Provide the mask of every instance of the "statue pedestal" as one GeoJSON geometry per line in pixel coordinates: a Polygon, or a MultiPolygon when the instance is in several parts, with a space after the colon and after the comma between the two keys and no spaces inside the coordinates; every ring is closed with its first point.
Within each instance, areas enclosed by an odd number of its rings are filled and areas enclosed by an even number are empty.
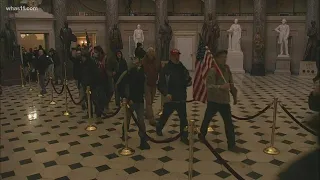
{"type": "Polygon", "coordinates": [[[314,61],[301,61],[300,64],[300,70],[299,75],[306,76],[316,76],[317,72],[316,62],[314,61]]]}
{"type": "Polygon", "coordinates": [[[232,73],[245,73],[244,69],[243,68],[243,61],[244,55],[243,57],[243,52],[239,51],[230,51],[229,49],[227,59],[227,63],[229,66],[232,73]]]}
{"type": "Polygon", "coordinates": [[[278,74],[286,74],[290,75],[291,73],[290,65],[291,59],[289,56],[278,56],[276,60],[276,62],[275,67],[276,65],[275,72],[273,73],[278,74]]]}

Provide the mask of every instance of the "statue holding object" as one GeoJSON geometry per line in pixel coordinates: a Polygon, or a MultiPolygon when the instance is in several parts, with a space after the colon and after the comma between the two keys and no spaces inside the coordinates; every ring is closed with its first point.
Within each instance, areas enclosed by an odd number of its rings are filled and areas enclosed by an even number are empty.
{"type": "Polygon", "coordinates": [[[76,36],[73,34],[71,28],[68,27],[68,22],[64,22],[64,27],[60,29],[60,39],[63,45],[63,49],[66,55],[69,55],[70,54],[71,42],[76,42],[77,40],[76,36]]]}
{"type": "Polygon", "coordinates": [[[316,52],[318,40],[317,35],[318,35],[317,33],[316,22],[314,21],[311,22],[311,28],[310,26],[307,32],[308,40],[305,52],[303,59],[303,61],[315,61],[316,57],[316,52]]]}
{"type": "Polygon", "coordinates": [[[161,51],[160,56],[161,54],[160,60],[163,61],[168,61],[169,59],[169,54],[170,44],[172,37],[172,29],[170,25],[169,24],[168,20],[165,20],[165,21],[164,25],[161,25],[160,28],[159,32],[160,36],[161,47],[161,51]]]}
{"type": "Polygon", "coordinates": [[[229,46],[228,50],[235,51],[241,51],[241,35],[242,31],[241,27],[238,23],[238,19],[236,19],[235,18],[234,23],[227,32],[229,33],[229,46]]]}
{"type": "Polygon", "coordinates": [[[116,53],[118,51],[123,49],[123,45],[121,33],[119,29],[117,24],[114,24],[114,27],[111,29],[109,38],[110,44],[110,48],[112,51],[112,52],[116,53]]]}
{"type": "Polygon", "coordinates": [[[0,34],[0,39],[4,39],[4,44],[3,42],[4,48],[5,58],[10,61],[14,61],[14,56],[17,45],[17,41],[15,33],[10,27],[10,24],[8,23],[5,24],[5,29],[2,30],[0,34]]]}
{"type": "Polygon", "coordinates": [[[212,14],[210,14],[212,13],[208,14],[209,20],[203,24],[202,30],[202,34],[201,35],[205,43],[205,45],[207,45],[212,53],[216,53],[218,49],[218,40],[220,36],[220,28],[216,20],[214,20],[212,14]]]}

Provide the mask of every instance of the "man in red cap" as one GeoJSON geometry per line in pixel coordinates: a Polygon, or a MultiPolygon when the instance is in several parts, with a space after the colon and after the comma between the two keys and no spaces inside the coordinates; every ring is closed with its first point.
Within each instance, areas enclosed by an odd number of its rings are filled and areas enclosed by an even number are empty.
{"type": "Polygon", "coordinates": [[[163,112],[159,120],[156,125],[156,131],[158,136],[163,136],[162,130],[168,119],[173,112],[177,110],[180,121],[180,132],[182,133],[181,140],[184,143],[188,145],[188,134],[185,128],[188,124],[187,120],[186,105],[187,91],[187,87],[192,86],[192,79],[190,76],[188,71],[184,65],[180,61],[180,53],[178,49],[174,49],[170,51],[171,58],[169,62],[165,65],[161,71],[159,76],[158,89],[162,95],[166,97],[165,104],[164,102],[163,112]]]}

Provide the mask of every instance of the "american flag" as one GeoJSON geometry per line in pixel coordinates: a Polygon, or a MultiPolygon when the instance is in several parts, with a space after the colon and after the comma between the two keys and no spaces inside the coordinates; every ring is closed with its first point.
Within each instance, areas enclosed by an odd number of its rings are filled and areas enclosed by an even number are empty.
{"type": "Polygon", "coordinates": [[[205,103],[207,100],[206,78],[208,72],[211,67],[212,67],[213,63],[213,59],[212,54],[211,54],[209,49],[207,49],[200,35],[200,38],[197,52],[196,65],[195,63],[196,68],[194,81],[193,86],[193,98],[195,101],[199,101],[205,103]]]}

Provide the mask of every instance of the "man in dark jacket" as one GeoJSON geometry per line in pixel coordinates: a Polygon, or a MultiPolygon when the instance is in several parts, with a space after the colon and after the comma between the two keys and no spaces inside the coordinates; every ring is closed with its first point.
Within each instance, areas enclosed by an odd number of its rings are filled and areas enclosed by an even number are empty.
{"type": "Polygon", "coordinates": [[[143,48],[141,43],[137,43],[137,48],[135,50],[135,57],[139,59],[140,61],[143,57],[144,59],[144,57],[146,53],[144,49],[143,48]]]}
{"type": "MultiPolygon", "coordinates": [[[[279,175],[279,180],[319,180],[320,178],[320,171],[319,173],[320,165],[320,148],[318,147],[314,150],[313,150],[306,155],[305,155],[300,159],[294,162],[287,168],[282,172],[279,175]]],[[[313,116],[311,120],[307,123],[309,127],[319,134],[320,132],[320,114],[316,114],[318,115],[313,116]]],[[[320,137],[318,134],[318,145],[320,142],[320,137]]]]}
{"type": "MultiPolygon", "coordinates": [[[[140,148],[141,150],[150,149],[150,145],[147,142],[146,136],[145,135],[146,129],[144,119],[144,105],[145,75],[144,70],[142,66],[140,61],[136,59],[134,63],[135,65],[133,68],[129,70],[127,77],[128,77],[129,87],[129,92],[128,99],[131,110],[137,114],[137,119],[140,127],[138,132],[140,139],[140,148]]],[[[123,141],[124,140],[124,136],[122,136],[123,141]]]]}
{"type": "Polygon", "coordinates": [[[188,144],[188,135],[186,130],[186,126],[188,125],[187,119],[186,106],[187,91],[187,87],[192,85],[192,79],[190,76],[188,71],[185,66],[179,60],[180,56],[180,52],[176,49],[170,51],[171,56],[171,60],[163,68],[160,73],[158,85],[158,89],[166,98],[167,102],[164,103],[163,112],[158,123],[157,122],[156,129],[157,135],[162,136],[162,130],[168,119],[175,109],[176,110],[180,119],[180,131],[182,134],[181,141],[186,144],[188,144]]]}
{"type": "Polygon", "coordinates": [[[82,68],[81,65],[82,61],[81,63],[81,52],[82,51],[78,50],[77,49],[75,57],[73,57],[69,60],[71,60],[73,64],[73,77],[76,81],[76,82],[78,89],[80,89],[81,75],[82,70],[80,69],[82,68]]]}
{"type": "Polygon", "coordinates": [[[47,69],[50,64],[50,61],[46,55],[45,55],[43,50],[41,49],[39,50],[38,51],[38,58],[36,63],[37,69],[39,73],[39,83],[42,90],[41,90],[40,94],[42,95],[47,93],[45,85],[45,74],[47,69]]]}
{"type": "Polygon", "coordinates": [[[121,51],[118,51],[116,55],[117,55],[117,57],[116,59],[118,64],[118,68],[116,72],[116,73],[113,78],[114,78],[114,84],[116,89],[115,90],[115,96],[116,106],[120,107],[120,99],[126,97],[127,82],[126,78],[122,78],[121,82],[118,83],[120,84],[116,84],[120,77],[124,72],[128,70],[127,62],[126,61],[123,57],[123,55],[121,51]]]}
{"type": "Polygon", "coordinates": [[[57,86],[59,79],[62,85],[63,82],[62,73],[62,72],[60,59],[56,51],[52,48],[49,51],[49,55],[52,59],[54,64],[54,77],[55,83],[57,86]]]}

